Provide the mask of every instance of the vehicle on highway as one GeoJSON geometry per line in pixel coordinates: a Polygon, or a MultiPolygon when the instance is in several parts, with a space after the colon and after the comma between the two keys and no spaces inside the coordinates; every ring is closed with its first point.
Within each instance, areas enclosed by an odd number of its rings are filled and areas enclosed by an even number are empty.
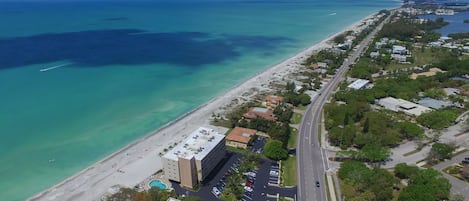
{"type": "Polygon", "coordinates": [[[320,185],[319,181],[316,181],[316,187],[320,187],[320,185]]]}

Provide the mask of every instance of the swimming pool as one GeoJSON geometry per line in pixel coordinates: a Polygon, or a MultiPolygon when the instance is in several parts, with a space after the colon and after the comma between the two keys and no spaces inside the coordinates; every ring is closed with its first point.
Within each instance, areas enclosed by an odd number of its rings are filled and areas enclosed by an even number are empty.
{"type": "Polygon", "coordinates": [[[150,188],[155,187],[159,188],[159,189],[163,190],[167,189],[167,185],[163,183],[159,180],[152,180],[149,184],[150,188]]]}

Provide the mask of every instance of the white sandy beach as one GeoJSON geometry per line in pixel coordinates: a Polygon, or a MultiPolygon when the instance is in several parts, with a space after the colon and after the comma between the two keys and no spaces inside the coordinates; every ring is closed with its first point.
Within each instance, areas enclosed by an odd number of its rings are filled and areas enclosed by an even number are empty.
{"type": "Polygon", "coordinates": [[[373,16],[371,15],[316,44],[281,62],[252,77],[244,82],[237,85],[205,104],[190,112],[162,128],[150,133],[109,156],[76,174],[28,199],[29,200],[82,200],[86,201],[93,200],[98,200],[105,194],[110,192],[117,186],[133,187],[160,169],[162,169],[162,164],[159,154],[166,148],[175,143],[180,141],[188,134],[199,127],[209,125],[212,114],[223,113],[225,109],[230,109],[233,107],[227,107],[233,100],[241,98],[248,99],[255,93],[261,91],[265,92],[269,90],[267,87],[272,80],[279,80],[290,73],[295,72],[300,68],[302,62],[315,51],[330,47],[328,43],[332,38],[339,34],[349,30],[357,30],[363,21],[373,16]]]}

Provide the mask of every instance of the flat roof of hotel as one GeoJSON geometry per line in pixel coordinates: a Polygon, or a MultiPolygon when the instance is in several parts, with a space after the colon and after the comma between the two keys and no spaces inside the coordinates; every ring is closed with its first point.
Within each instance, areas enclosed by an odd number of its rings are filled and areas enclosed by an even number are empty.
{"type": "Polygon", "coordinates": [[[189,135],[186,139],[167,152],[163,157],[168,158],[174,160],[178,160],[179,157],[189,159],[193,157],[197,160],[201,160],[221,141],[226,137],[215,131],[215,130],[203,127],[200,127],[189,135]]]}

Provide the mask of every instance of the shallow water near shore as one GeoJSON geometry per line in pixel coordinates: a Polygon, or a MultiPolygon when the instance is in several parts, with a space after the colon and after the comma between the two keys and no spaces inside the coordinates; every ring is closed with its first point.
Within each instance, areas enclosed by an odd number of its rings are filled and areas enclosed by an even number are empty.
{"type": "Polygon", "coordinates": [[[0,18],[5,20],[0,21],[0,150],[0,200],[22,200],[61,181],[138,138],[186,113],[247,78],[336,32],[370,14],[383,9],[397,6],[399,2],[386,0],[376,1],[341,0],[329,1],[249,1],[241,1],[153,2],[82,2],[0,3],[0,18]]]}

